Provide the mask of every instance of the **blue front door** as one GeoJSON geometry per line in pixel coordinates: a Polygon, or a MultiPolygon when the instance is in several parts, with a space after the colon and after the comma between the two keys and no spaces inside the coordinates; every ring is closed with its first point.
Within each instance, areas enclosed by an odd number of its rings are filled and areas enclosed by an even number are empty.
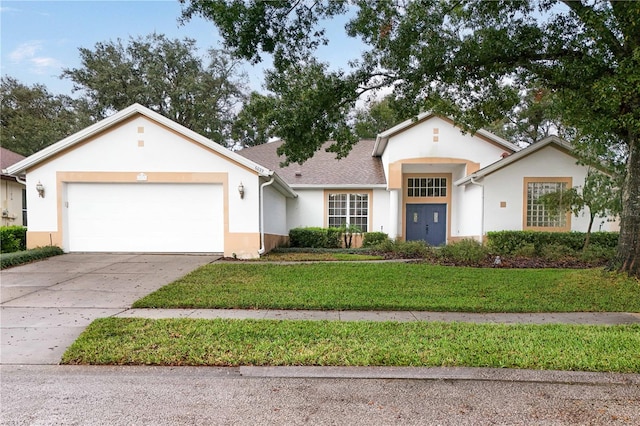
{"type": "Polygon", "coordinates": [[[406,241],[412,241],[419,240],[426,241],[429,245],[436,246],[444,245],[446,242],[446,204],[406,204],[406,241]]]}

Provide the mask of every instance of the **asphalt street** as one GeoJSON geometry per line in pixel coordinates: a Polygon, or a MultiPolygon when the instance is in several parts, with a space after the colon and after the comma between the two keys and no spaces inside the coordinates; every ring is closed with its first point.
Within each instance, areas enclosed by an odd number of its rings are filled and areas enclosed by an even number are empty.
{"type": "Polygon", "coordinates": [[[624,376],[596,375],[593,380],[581,375],[573,383],[538,380],[518,380],[518,375],[498,374],[498,380],[486,380],[476,374],[461,375],[458,369],[451,369],[451,379],[443,370],[433,378],[365,378],[333,377],[325,372],[324,377],[307,377],[303,374],[291,374],[283,378],[271,370],[231,368],[173,367],[5,366],[1,366],[2,425],[293,425],[562,425],[640,425],[640,382],[625,383],[624,376]]]}

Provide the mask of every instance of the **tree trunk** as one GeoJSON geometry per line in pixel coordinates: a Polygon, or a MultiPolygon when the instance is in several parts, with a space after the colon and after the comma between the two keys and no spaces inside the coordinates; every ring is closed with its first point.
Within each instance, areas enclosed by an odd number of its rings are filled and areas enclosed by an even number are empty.
{"type": "Polygon", "coordinates": [[[639,136],[631,134],[629,140],[629,155],[626,168],[626,174],[622,196],[622,207],[620,235],[617,252],[617,261],[620,272],[627,272],[630,276],[634,276],[640,279],[640,141],[639,136]]]}
{"type": "Polygon", "coordinates": [[[592,229],[593,222],[594,224],[595,214],[590,210],[590,219],[588,227],[586,234],[585,241],[583,246],[583,250],[585,250],[588,246],[590,242],[590,238],[592,229]]]}

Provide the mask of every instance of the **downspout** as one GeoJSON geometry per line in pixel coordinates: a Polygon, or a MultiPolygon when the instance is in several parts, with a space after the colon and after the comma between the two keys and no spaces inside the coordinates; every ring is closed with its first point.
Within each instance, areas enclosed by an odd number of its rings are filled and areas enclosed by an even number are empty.
{"type": "Polygon", "coordinates": [[[260,229],[261,247],[257,253],[261,256],[266,252],[265,243],[264,218],[264,187],[271,185],[275,181],[275,177],[272,175],[270,181],[263,183],[260,187],[260,229]]]}
{"type": "Polygon", "coordinates": [[[481,224],[480,243],[484,245],[484,220],[485,210],[484,189],[484,185],[481,184],[475,181],[475,179],[472,175],[470,182],[473,184],[481,187],[481,224]]]}

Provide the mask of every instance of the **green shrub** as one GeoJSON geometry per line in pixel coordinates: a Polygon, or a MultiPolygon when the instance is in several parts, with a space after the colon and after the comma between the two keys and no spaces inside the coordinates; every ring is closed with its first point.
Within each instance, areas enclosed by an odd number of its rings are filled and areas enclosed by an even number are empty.
{"type": "Polygon", "coordinates": [[[576,255],[576,251],[569,247],[565,245],[557,243],[552,243],[546,245],[541,248],[541,257],[547,260],[553,261],[557,261],[568,257],[572,257],[576,255]]]}
{"type": "MultiPolygon", "coordinates": [[[[583,249],[586,237],[586,233],[580,232],[549,232],[527,231],[500,231],[487,233],[488,245],[492,252],[503,255],[508,255],[515,254],[526,246],[528,251],[530,245],[533,245],[536,255],[542,256],[544,247],[551,245],[562,245],[576,252],[583,249]]],[[[590,238],[590,245],[599,246],[609,248],[615,248],[619,237],[619,233],[603,232],[593,232],[590,238]]]]}
{"type": "Polygon", "coordinates": [[[598,245],[590,245],[586,249],[582,251],[579,255],[580,260],[589,263],[597,263],[606,262],[610,261],[615,258],[616,252],[616,248],[606,247],[598,245]]]}
{"type": "Polygon", "coordinates": [[[341,248],[342,244],[341,240],[342,230],[341,228],[329,227],[331,228],[326,228],[326,237],[325,244],[321,247],[328,248],[341,248]]]}
{"type": "Polygon", "coordinates": [[[619,232],[593,232],[590,237],[590,242],[588,247],[593,246],[612,249],[616,249],[618,244],[619,236],[619,232]]]}
{"type": "Polygon", "coordinates": [[[369,232],[365,233],[364,232],[362,247],[371,247],[379,244],[389,239],[387,234],[383,232],[369,232]]]}
{"type": "Polygon", "coordinates": [[[388,239],[371,248],[375,253],[387,253],[392,254],[396,257],[408,259],[414,259],[432,257],[434,256],[434,249],[426,244],[424,241],[395,241],[388,239]]]}
{"type": "Polygon", "coordinates": [[[446,245],[440,248],[439,253],[443,258],[467,263],[479,263],[487,258],[490,253],[488,249],[479,242],[472,239],[463,239],[463,240],[446,245]]]}
{"type": "Polygon", "coordinates": [[[522,257],[536,257],[537,253],[534,245],[530,243],[525,243],[527,244],[522,245],[517,248],[511,253],[515,256],[522,257]]]}
{"type": "Polygon", "coordinates": [[[4,227],[0,227],[0,253],[9,253],[24,250],[26,249],[26,228],[21,226],[8,226],[4,227]]]}
{"type": "Polygon", "coordinates": [[[2,269],[27,263],[37,260],[63,254],[63,250],[58,247],[54,246],[47,246],[29,250],[10,253],[6,253],[0,254],[1,269],[2,269]]]}
{"type": "Polygon", "coordinates": [[[289,235],[290,247],[319,248],[337,248],[341,247],[341,241],[340,239],[342,231],[338,228],[329,228],[308,227],[304,228],[295,228],[290,230],[289,235]]]}

